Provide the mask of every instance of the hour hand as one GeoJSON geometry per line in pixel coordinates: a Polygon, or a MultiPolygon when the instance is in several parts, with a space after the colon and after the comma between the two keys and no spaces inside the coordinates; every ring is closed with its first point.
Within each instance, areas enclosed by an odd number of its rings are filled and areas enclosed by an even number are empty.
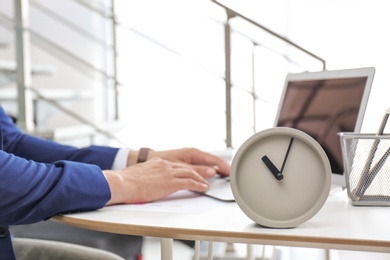
{"type": "Polygon", "coordinates": [[[278,181],[284,180],[283,179],[283,175],[276,167],[266,155],[261,158],[262,160],[274,176],[278,181]]]}

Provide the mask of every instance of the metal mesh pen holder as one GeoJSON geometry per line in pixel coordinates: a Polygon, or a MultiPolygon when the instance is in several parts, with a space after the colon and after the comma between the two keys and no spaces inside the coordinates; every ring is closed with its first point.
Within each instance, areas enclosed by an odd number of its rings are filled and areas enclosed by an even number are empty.
{"type": "Polygon", "coordinates": [[[390,206],[390,158],[388,158],[390,154],[390,135],[385,134],[383,135],[357,134],[353,133],[340,133],[340,137],[345,173],[346,184],[348,195],[351,201],[352,205],[379,206],[390,206]]]}

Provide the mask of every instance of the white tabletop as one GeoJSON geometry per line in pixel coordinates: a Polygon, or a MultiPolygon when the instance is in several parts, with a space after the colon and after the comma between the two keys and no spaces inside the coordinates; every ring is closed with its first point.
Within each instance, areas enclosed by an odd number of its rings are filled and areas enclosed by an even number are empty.
{"type": "Polygon", "coordinates": [[[345,191],[330,195],[324,206],[317,215],[305,223],[295,228],[287,229],[274,229],[258,226],[246,216],[234,202],[221,202],[211,198],[189,192],[180,192],[163,201],[144,205],[125,205],[105,207],[101,210],[54,217],[54,221],[78,227],[115,233],[178,239],[228,242],[271,245],[292,246],[350,250],[385,252],[390,252],[390,207],[358,207],[350,205],[345,191]]]}

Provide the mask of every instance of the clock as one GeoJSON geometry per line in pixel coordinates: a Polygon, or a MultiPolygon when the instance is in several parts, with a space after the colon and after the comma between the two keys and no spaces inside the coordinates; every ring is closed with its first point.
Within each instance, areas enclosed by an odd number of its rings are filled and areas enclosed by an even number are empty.
{"type": "Polygon", "coordinates": [[[259,225],[274,228],[289,228],[298,226],[311,218],[321,209],[329,194],[331,183],[331,167],[327,156],[320,144],[308,134],[296,129],[285,127],[275,127],[256,133],[245,141],[237,151],[232,161],[230,181],[233,195],[238,205],[247,216],[259,225]]]}

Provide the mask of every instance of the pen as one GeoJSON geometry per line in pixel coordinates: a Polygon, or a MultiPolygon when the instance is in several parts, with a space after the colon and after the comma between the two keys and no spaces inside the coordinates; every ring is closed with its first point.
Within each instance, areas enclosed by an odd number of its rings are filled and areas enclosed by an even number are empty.
{"type": "MultiPolygon", "coordinates": [[[[390,154],[390,147],[370,172],[370,168],[380,141],[381,140],[377,138],[372,145],[370,152],[365,164],[359,181],[357,187],[353,193],[353,196],[361,197],[365,192],[370,185],[377,174],[383,165],[385,161],[390,154]]],[[[382,119],[382,121],[376,135],[377,137],[380,136],[383,134],[390,112],[390,108],[388,108],[385,114],[382,119]]]]}
{"type": "Polygon", "coordinates": [[[370,185],[373,180],[385,163],[390,154],[390,146],[383,155],[378,161],[372,169],[369,174],[371,178],[368,180],[368,184],[366,184],[366,189],[370,185]]]}

